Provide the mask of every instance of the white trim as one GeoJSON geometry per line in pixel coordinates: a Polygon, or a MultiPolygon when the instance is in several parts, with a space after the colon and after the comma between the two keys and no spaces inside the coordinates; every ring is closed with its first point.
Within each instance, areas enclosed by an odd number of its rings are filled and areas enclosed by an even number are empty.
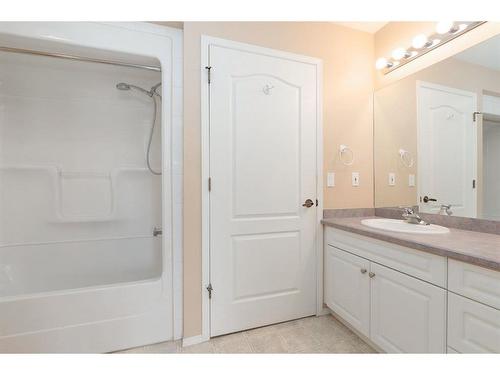
{"type": "Polygon", "coordinates": [[[183,338],[182,343],[182,347],[186,347],[209,341],[209,338],[204,337],[204,335],[199,335],[197,336],[193,336],[185,338],[183,338]]]}
{"type": "Polygon", "coordinates": [[[209,54],[209,45],[217,45],[223,47],[229,47],[273,57],[278,57],[316,66],[317,108],[316,120],[317,124],[317,146],[316,150],[317,160],[316,185],[318,204],[317,209],[316,244],[316,254],[317,258],[316,269],[317,288],[316,305],[316,312],[318,316],[324,314],[323,297],[323,227],[321,223],[323,216],[323,118],[322,114],[323,90],[323,71],[322,60],[316,58],[234,41],[203,35],[201,35],[201,64],[200,68],[201,80],[201,123],[202,207],[202,330],[201,336],[205,342],[210,339],[210,303],[205,288],[210,282],[210,198],[208,190],[208,184],[210,160],[210,150],[209,129],[210,123],[209,100],[209,86],[207,82],[207,75],[205,67],[210,65],[209,54]]]}
{"type": "Polygon", "coordinates": [[[210,65],[209,54],[209,45],[212,39],[202,34],[201,39],[201,64],[200,68],[201,80],[201,143],[202,191],[202,283],[201,287],[202,299],[202,337],[206,340],[210,340],[210,302],[205,288],[210,282],[210,197],[208,189],[208,179],[210,175],[210,154],[209,129],[210,121],[208,76],[205,67],[210,65]]]}
{"type": "Polygon", "coordinates": [[[324,287],[323,277],[324,265],[323,266],[324,259],[323,226],[321,222],[323,218],[323,160],[324,156],[323,151],[323,65],[322,60],[317,60],[317,78],[316,82],[317,92],[317,126],[316,131],[317,137],[316,144],[317,154],[316,159],[317,169],[316,180],[317,198],[319,202],[317,209],[316,250],[317,263],[316,274],[317,289],[316,306],[316,315],[318,316],[323,315],[324,307],[324,295],[323,291],[324,287]]]}
{"type": "MultiPolygon", "coordinates": [[[[166,300],[171,320],[173,337],[179,338],[182,334],[178,327],[182,328],[182,310],[180,316],[174,316],[174,301],[179,301],[182,305],[182,281],[173,280],[174,255],[173,250],[173,236],[177,235],[173,230],[172,216],[174,199],[172,185],[173,181],[172,168],[172,125],[173,121],[172,104],[174,100],[182,100],[182,95],[174,95],[175,78],[174,71],[177,60],[181,61],[183,57],[182,50],[182,31],[167,27],[140,22],[0,22],[0,34],[25,37],[34,40],[51,42],[62,41],[67,45],[86,47],[152,57],[158,59],[162,68],[162,95],[165,100],[162,101],[162,113],[167,115],[162,116],[161,124],[162,134],[162,220],[163,232],[162,243],[163,265],[162,280],[163,296],[166,300]]],[[[179,234],[182,239],[182,227],[179,234]]],[[[175,73],[182,75],[182,70],[175,73]]]]}
{"type": "MultiPolygon", "coordinates": [[[[417,176],[423,176],[423,168],[422,163],[419,162],[418,157],[421,153],[422,148],[420,136],[420,125],[419,117],[421,116],[419,108],[419,97],[420,99],[419,91],[423,88],[427,88],[446,92],[472,98],[474,101],[474,110],[477,110],[478,106],[478,102],[477,93],[469,91],[463,90],[448,86],[417,80],[416,83],[416,99],[417,117],[416,121],[417,127],[417,176]]],[[[472,151],[475,156],[473,159],[472,173],[473,177],[476,181],[476,187],[473,191],[473,217],[477,217],[478,201],[477,203],[478,195],[477,193],[478,189],[478,173],[477,169],[478,161],[477,144],[478,130],[477,123],[471,120],[473,115],[471,112],[470,118],[474,127],[474,132],[473,147],[472,151]]],[[[420,198],[422,195],[422,178],[418,178],[417,189],[417,200],[416,204],[420,206],[419,196],[420,198]]]]}

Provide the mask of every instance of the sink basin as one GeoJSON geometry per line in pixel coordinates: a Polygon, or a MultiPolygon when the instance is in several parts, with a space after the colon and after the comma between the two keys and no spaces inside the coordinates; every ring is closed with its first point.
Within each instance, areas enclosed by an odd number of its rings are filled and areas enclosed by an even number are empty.
{"type": "Polygon", "coordinates": [[[385,230],[395,232],[417,234],[442,234],[449,233],[449,229],[445,227],[437,225],[430,225],[410,224],[403,220],[389,219],[365,219],[360,222],[364,225],[376,229],[385,230]]]}

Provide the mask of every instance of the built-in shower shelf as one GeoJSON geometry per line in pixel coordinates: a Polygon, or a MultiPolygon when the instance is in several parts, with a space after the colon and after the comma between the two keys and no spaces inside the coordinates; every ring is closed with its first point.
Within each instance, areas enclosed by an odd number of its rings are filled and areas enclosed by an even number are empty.
{"type": "Polygon", "coordinates": [[[48,174],[51,182],[53,212],[49,214],[49,222],[56,223],[85,223],[117,221],[121,219],[117,209],[119,203],[116,191],[117,183],[120,175],[127,173],[139,173],[153,176],[147,168],[131,166],[114,168],[107,172],[97,171],[67,171],[56,165],[9,165],[0,167],[2,174],[13,173],[24,173],[43,172],[48,174]]]}

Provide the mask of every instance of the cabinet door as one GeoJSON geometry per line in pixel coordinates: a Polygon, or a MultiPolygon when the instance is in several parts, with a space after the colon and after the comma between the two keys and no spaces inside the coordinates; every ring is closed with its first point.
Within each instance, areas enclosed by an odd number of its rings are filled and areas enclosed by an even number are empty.
{"type": "Polygon", "coordinates": [[[446,291],[438,287],[372,262],[370,271],[371,281],[371,328],[370,339],[388,353],[446,353],[446,291]]]}
{"type": "Polygon", "coordinates": [[[370,262],[365,259],[327,245],[325,249],[325,300],[327,305],[337,314],[345,320],[361,333],[367,336],[369,335],[370,303],[370,283],[368,274],[370,262]]]}
{"type": "Polygon", "coordinates": [[[493,308],[452,293],[448,293],[448,345],[454,349],[462,353],[500,353],[500,310],[493,308]]]}

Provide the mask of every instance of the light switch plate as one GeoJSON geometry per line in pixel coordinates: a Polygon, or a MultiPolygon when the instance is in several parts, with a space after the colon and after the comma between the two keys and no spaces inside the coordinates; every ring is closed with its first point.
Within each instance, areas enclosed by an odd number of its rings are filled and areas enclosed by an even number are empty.
{"type": "Polygon", "coordinates": [[[415,175],[413,174],[409,174],[408,181],[408,186],[411,187],[415,187],[415,175]]]}
{"type": "Polygon", "coordinates": [[[327,175],[327,187],[334,187],[335,185],[335,173],[333,172],[328,172],[327,175]]]}
{"type": "Polygon", "coordinates": [[[396,177],[395,173],[391,173],[393,172],[389,173],[389,177],[388,180],[389,186],[395,186],[396,184],[396,177]]]}
{"type": "Polygon", "coordinates": [[[360,182],[360,179],[359,172],[352,172],[352,186],[359,186],[360,182]]]}

